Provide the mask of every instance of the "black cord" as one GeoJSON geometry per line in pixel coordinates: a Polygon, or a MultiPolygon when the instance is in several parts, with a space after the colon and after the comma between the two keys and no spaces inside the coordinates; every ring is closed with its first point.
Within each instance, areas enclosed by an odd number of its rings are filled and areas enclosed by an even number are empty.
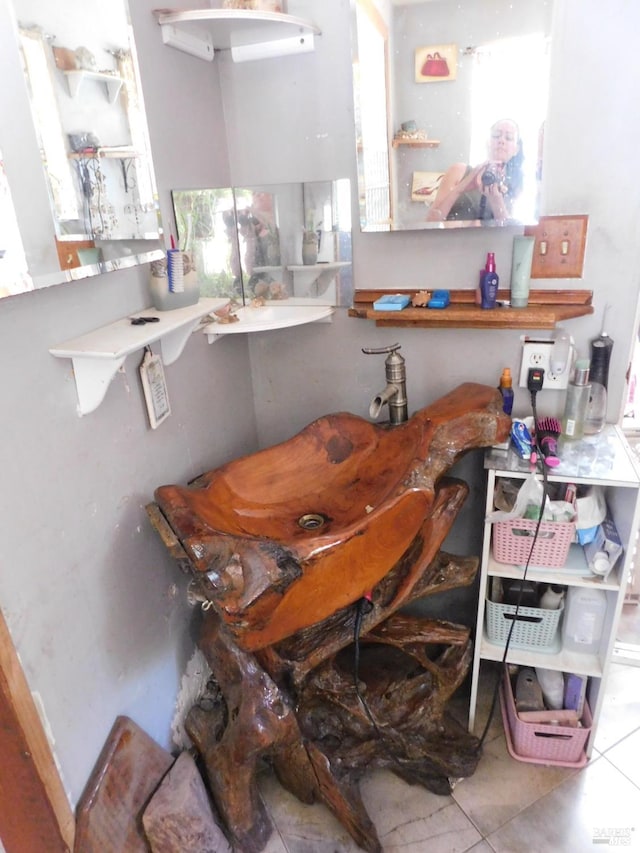
{"type": "Polygon", "coordinates": [[[531,390],[531,404],[534,420],[534,430],[537,453],[536,466],[541,465],[541,470],[543,482],[543,493],[539,513],[531,547],[524,569],[519,592],[507,637],[499,671],[494,689],[488,718],[479,741],[478,750],[482,747],[488,733],[495,711],[499,690],[512,636],[517,620],[524,590],[524,585],[544,514],[544,510],[548,494],[548,478],[543,455],[539,446],[539,439],[538,420],[536,406],[536,392],[531,390]]]}
{"type": "Polygon", "coordinates": [[[360,637],[362,621],[365,612],[370,612],[373,606],[371,601],[364,597],[359,599],[356,605],[356,612],[354,626],[354,672],[353,676],[356,695],[372,725],[378,737],[384,742],[383,736],[371,712],[369,706],[360,692],[359,683],[360,645],[360,637]]]}

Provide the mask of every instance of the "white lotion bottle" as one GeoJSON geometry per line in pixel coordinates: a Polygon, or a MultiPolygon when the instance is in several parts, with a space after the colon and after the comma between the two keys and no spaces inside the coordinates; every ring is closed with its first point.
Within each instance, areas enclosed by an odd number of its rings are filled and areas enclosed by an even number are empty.
{"type": "Polygon", "coordinates": [[[565,587],[558,585],[550,585],[541,596],[539,606],[543,609],[551,609],[556,610],[560,608],[564,597],[565,587]]]}

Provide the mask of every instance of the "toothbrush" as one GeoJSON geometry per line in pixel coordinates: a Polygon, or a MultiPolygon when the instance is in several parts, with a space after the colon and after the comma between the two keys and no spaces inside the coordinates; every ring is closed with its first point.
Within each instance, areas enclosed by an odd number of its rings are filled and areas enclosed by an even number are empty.
{"type": "Polygon", "coordinates": [[[538,421],[536,427],[536,442],[538,446],[545,463],[549,467],[556,467],[560,464],[560,460],[557,454],[557,449],[558,439],[562,431],[561,423],[557,418],[549,417],[545,417],[538,421]]]}

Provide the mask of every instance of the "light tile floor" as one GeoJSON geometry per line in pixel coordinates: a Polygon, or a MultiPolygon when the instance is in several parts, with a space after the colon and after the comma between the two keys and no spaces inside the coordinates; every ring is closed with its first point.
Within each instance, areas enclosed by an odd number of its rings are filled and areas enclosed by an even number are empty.
{"type": "MultiPolygon", "coordinates": [[[[389,771],[375,771],[365,777],[360,785],[364,804],[376,827],[384,853],[492,853],[524,853],[588,853],[614,846],[640,852],[640,668],[613,664],[592,757],[586,767],[580,770],[523,763],[512,758],[507,751],[499,706],[491,723],[478,768],[473,776],[458,783],[450,796],[437,796],[420,787],[408,785],[389,771]]],[[[356,853],[360,849],[323,805],[304,805],[281,788],[271,774],[261,777],[261,790],[275,827],[265,853],[356,853]]],[[[487,717],[495,675],[491,668],[482,671],[478,718],[482,727],[487,717]]],[[[466,701],[463,697],[454,705],[457,715],[466,714],[466,701]]]]}

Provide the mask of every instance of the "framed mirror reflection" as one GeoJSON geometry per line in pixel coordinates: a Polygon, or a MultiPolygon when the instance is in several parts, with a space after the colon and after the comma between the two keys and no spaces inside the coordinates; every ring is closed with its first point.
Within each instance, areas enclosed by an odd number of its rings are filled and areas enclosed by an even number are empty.
{"type": "Polygon", "coordinates": [[[552,0],[459,0],[398,0],[387,6],[368,0],[356,0],[354,39],[354,92],[361,229],[367,231],[488,227],[534,223],[537,219],[541,188],[544,127],[547,109],[553,5],[552,0]]]}
{"type": "Polygon", "coordinates": [[[230,296],[244,305],[258,299],[274,306],[310,303],[337,306],[350,305],[353,291],[351,269],[351,197],[349,179],[339,179],[334,181],[270,184],[260,186],[172,190],[172,198],[180,248],[191,255],[198,274],[201,296],[230,296]]]}
{"type": "Polygon", "coordinates": [[[54,5],[43,0],[6,0],[1,9],[0,44],[5,85],[0,100],[2,111],[13,116],[12,124],[3,128],[0,144],[4,157],[4,218],[13,213],[26,261],[26,274],[18,283],[18,291],[34,289],[150,260],[160,251],[162,230],[158,210],[158,201],[132,31],[126,0],[105,4],[97,0],[62,0],[54,5]]]}

